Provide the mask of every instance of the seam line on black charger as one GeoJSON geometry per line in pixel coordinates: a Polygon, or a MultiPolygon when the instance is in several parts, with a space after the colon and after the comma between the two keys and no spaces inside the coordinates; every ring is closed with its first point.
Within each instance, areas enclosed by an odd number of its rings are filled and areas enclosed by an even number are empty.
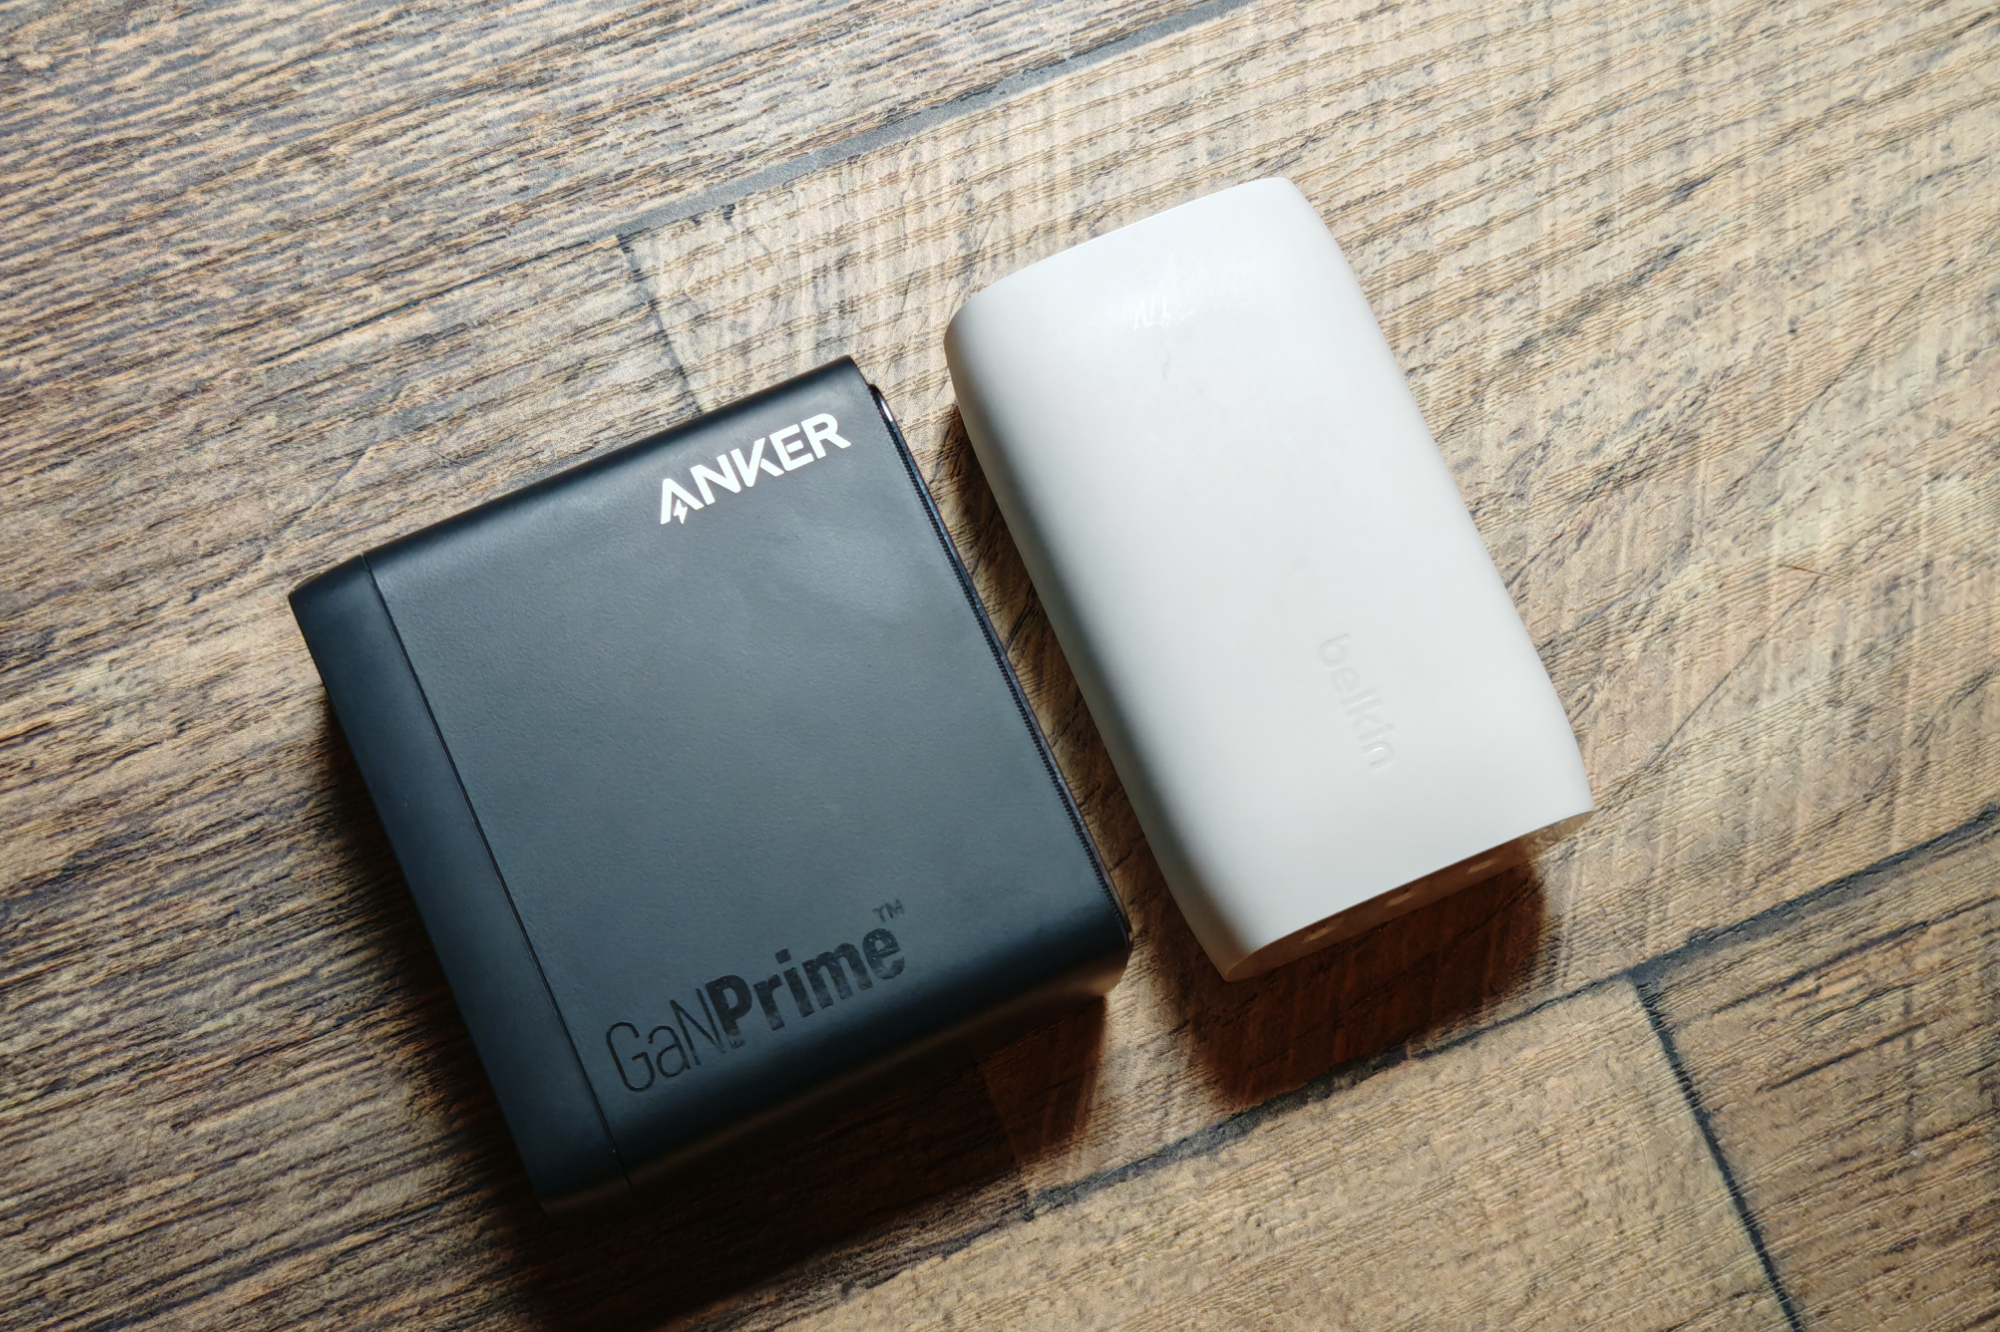
{"type": "Polygon", "coordinates": [[[548,975],[501,868],[442,729],[421,679],[409,655],[398,625],[375,576],[371,559],[365,555],[362,560],[373,590],[417,691],[480,841],[527,950],[552,1009],[567,1040],[609,1148],[631,1195],[636,1196],[631,1174],[608,1123],[608,1119],[585,1066],[575,1035],[549,980],[548,975]]]}

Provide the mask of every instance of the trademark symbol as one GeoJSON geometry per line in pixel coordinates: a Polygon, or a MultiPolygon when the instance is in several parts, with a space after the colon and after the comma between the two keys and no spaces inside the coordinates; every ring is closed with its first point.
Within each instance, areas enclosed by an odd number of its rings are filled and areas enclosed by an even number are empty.
{"type": "Polygon", "coordinates": [[[904,908],[899,898],[874,907],[874,911],[880,921],[886,921],[904,914],[904,908]]]}

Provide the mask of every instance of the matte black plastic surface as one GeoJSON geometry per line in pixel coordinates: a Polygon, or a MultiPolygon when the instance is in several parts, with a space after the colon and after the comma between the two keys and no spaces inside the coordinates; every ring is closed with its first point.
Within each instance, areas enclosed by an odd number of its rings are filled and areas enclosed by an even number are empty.
{"type": "Polygon", "coordinates": [[[629,1187],[606,1127],[540,971],[364,560],[353,559],[296,591],[293,608],[471,1033],[538,1196],[554,1210],[613,1202],[629,1187]]]}
{"type": "Polygon", "coordinates": [[[865,1085],[945,1046],[1000,1037],[1115,982],[1129,945],[1122,915],[905,450],[856,367],[844,361],[393,544],[299,589],[293,603],[541,1196],[554,1207],[588,1207],[712,1148],[817,1109],[832,1114],[865,1085]]]}

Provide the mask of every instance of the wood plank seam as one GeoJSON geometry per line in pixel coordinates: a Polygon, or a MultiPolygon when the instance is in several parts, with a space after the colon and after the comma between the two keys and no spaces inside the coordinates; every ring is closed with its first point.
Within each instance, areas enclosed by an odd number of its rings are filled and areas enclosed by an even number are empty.
{"type": "Polygon", "coordinates": [[[847,138],[719,184],[659,207],[641,212],[616,232],[622,240],[694,217],[882,147],[889,146],[1077,72],[1247,6],[1257,0],[1212,0],[1156,21],[1124,35],[968,91],[948,101],[859,132],[847,138]]]}
{"type": "Polygon", "coordinates": [[[667,362],[671,374],[683,384],[689,383],[690,379],[679,357],[659,306],[657,294],[650,283],[646,281],[642,266],[627,234],[621,232],[614,237],[625,263],[625,269],[628,279],[643,296],[661,351],[667,362]]]}
{"type": "Polygon", "coordinates": [[[2000,1006],[2000,825],[1899,866],[1875,884],[1851,885],[1774,935],[1723,938],[1657,976],[1657,1011],[1792,1301],[1808,1324],[1836,1329],[1926,1329],[1986,1327],[2000,1312],[1991,1236],[1998,1211],[1992,1186],[2000,1048],[1993,1035],[2000,1006]]]}
{"type": "Polygon", "coordinates": [[[647,232],[720,209],[767,189],[777,188],[819,170],[905,140],[1018,95],[1250,5],[1256,0],[1210,0],[1204,4],[1159,20],[1124,35],[1007,77],[944,102],[856,133],[833,144],[807,150],[787,160],[712,186],[663,206],[641,212],[621,223],[551,247],[368,314],[354,322],[250,362],[255,366],[268,365],[480,283],[611,238],[631,260],[630,241],[647,232]]]}
{"type": "Polygon", "coordinates": [[[1751,941],[1774,935],[1827,908],[1865,894],[1878,879],[1966,849],[2000,833],[2000,800],[1982,806],[1971,817],[1937,836],[1893,854],[1738,922],[1698,932],[1679,946],[1652,956],[1626,970],[1637,983],[1651,983],[1680,962],[1726,944],[1751,941]]]}
{"type": "MultiPolygon", "coordinates": [[[[1403,1047],[1330,1070],[1293,1091],[1283,1093],[1194,1132],[1154,1152],[1079,1179],[1044,1188],[988,1224],[926,1250],[925,1258],[950,1256],[986,1236],[1061,1209],[1099,1193],[1189,1159],[1215,1153],[1267,1123],[1327,1099],[1402,1064],[1429,1060],[1576,998],[1617,984],[1633,984],[1701,1134],[1710,1150],[1763,1271],[1794,1332],[1803,1332],[1803,1322],[1774,1268],[1756,1220],[1749,1212],[1734,1174],[1716,1142],[1712,1126],[1657,1010],[1657,992],[1660,975],[1693,957],[1727,945],[1776,933],[1871,890],[1882,880],[1925,861],[1944,858],[2000,834],[2000,803],[1995,801],[1944,834],[1898,852],[1746,920],[1702,935],[1635,965],[1422,1048],[1403,1047]]],[[[892,1279],[900,1269],[872,1274],[878,1279],[853,1286],[863,1290],[892,1279]]]]}
{"type": "Polygon", "coordinates": [[[969,1325],[1095,1327],[1154,1332],[1191,1328],[1472,1327],[1778,1328],[1784,1316],[1740,1230],[1631,987],[1610,984],[1518,1025],[1497,1026],[1438,1061],[1409,1064],[1340,1096],[1264,1124],[1211,1156],[1192,1157],[945,1259],[914,1266],[870,1292],[844,1289],[838,1302],[799,1324],[823,1332],[891,1326],[945,1330],[969,1325]],[[1454,1118],[1448,1107],[1469,1094],[1482,1110],[1454,1118]],[[1577,1263],[1551,1280],[1551,1251],[1577,1263]]]}
{"type": "Polygon", "coordinates": [[[1770,1255],[1761,1225],[1752,1212],[1736,1174],[1721,1145],[1710,1116],[1695,1087],[1684,1060],[1661,1013],[1657,983],[1633,977],[1633,983],[1643,1012],[1670,1068],[1690,1116],[1719,1173],[1732,1207],[1774,1297],[1779,1303],[1791,1332],[1805,1332],[1799,1312],[1770,1255]]]}

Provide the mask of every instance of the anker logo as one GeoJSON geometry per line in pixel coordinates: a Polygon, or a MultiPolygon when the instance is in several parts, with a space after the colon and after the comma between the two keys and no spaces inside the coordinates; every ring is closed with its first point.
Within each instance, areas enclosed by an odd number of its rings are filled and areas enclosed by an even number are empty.
{"type": "Polygon", "coordinates": [[[888,929],[875,929],[864,936],[860,949],[848,942],[791,966],[790,950],[779,950],[774,956],[782,971],[754,984],[735,974],[723,975],[688,993],[696,1000],[692,1008],[672,999],[664,1019],[642,1034],[640,1023],[614,1022],[604,1035],[623,1084],[633,1092],[646,1092],[659,1081],[673,1079],[702,1064],[704,1053],[712,1060],[747,1044],[744,1020],[757,1007],[773,1033],[787,1028],[781,995],[787,995],[801,1020],[841,1002],[852,1002],[879,981],[888,982],[903,973],[905,963],[895,936],[888,929]]]}
{"type": "Polygon", "coordinates": [[[716,502],[716,489],[735,495],[755,487],[762,476],[782,477],[827,456],[826,447],[830,443],[844,450],[852,444],[838,433],[838,423],[833,415],[822,413],[755,440],[747,451],[739,447],[717,457],[714,469],[703,463],[692,466],[686,487],[670,476],[662,481],[660,524],[685,523],[690,512],[697,512],[716,502]]]}
{"type": "Polygon", "coordinates": [[[1372,768],[1383,768],[1393,760],[1395,752],[1387,737],[1394,728],[1384,709],[1379,695],[1350,663],[1350,634],[1341,634],[1321,644],[1318,650],[1319,661],[1329,669],[1329,680],[1342,712],[1350,722],[1364,757],[1372,768]]]}

